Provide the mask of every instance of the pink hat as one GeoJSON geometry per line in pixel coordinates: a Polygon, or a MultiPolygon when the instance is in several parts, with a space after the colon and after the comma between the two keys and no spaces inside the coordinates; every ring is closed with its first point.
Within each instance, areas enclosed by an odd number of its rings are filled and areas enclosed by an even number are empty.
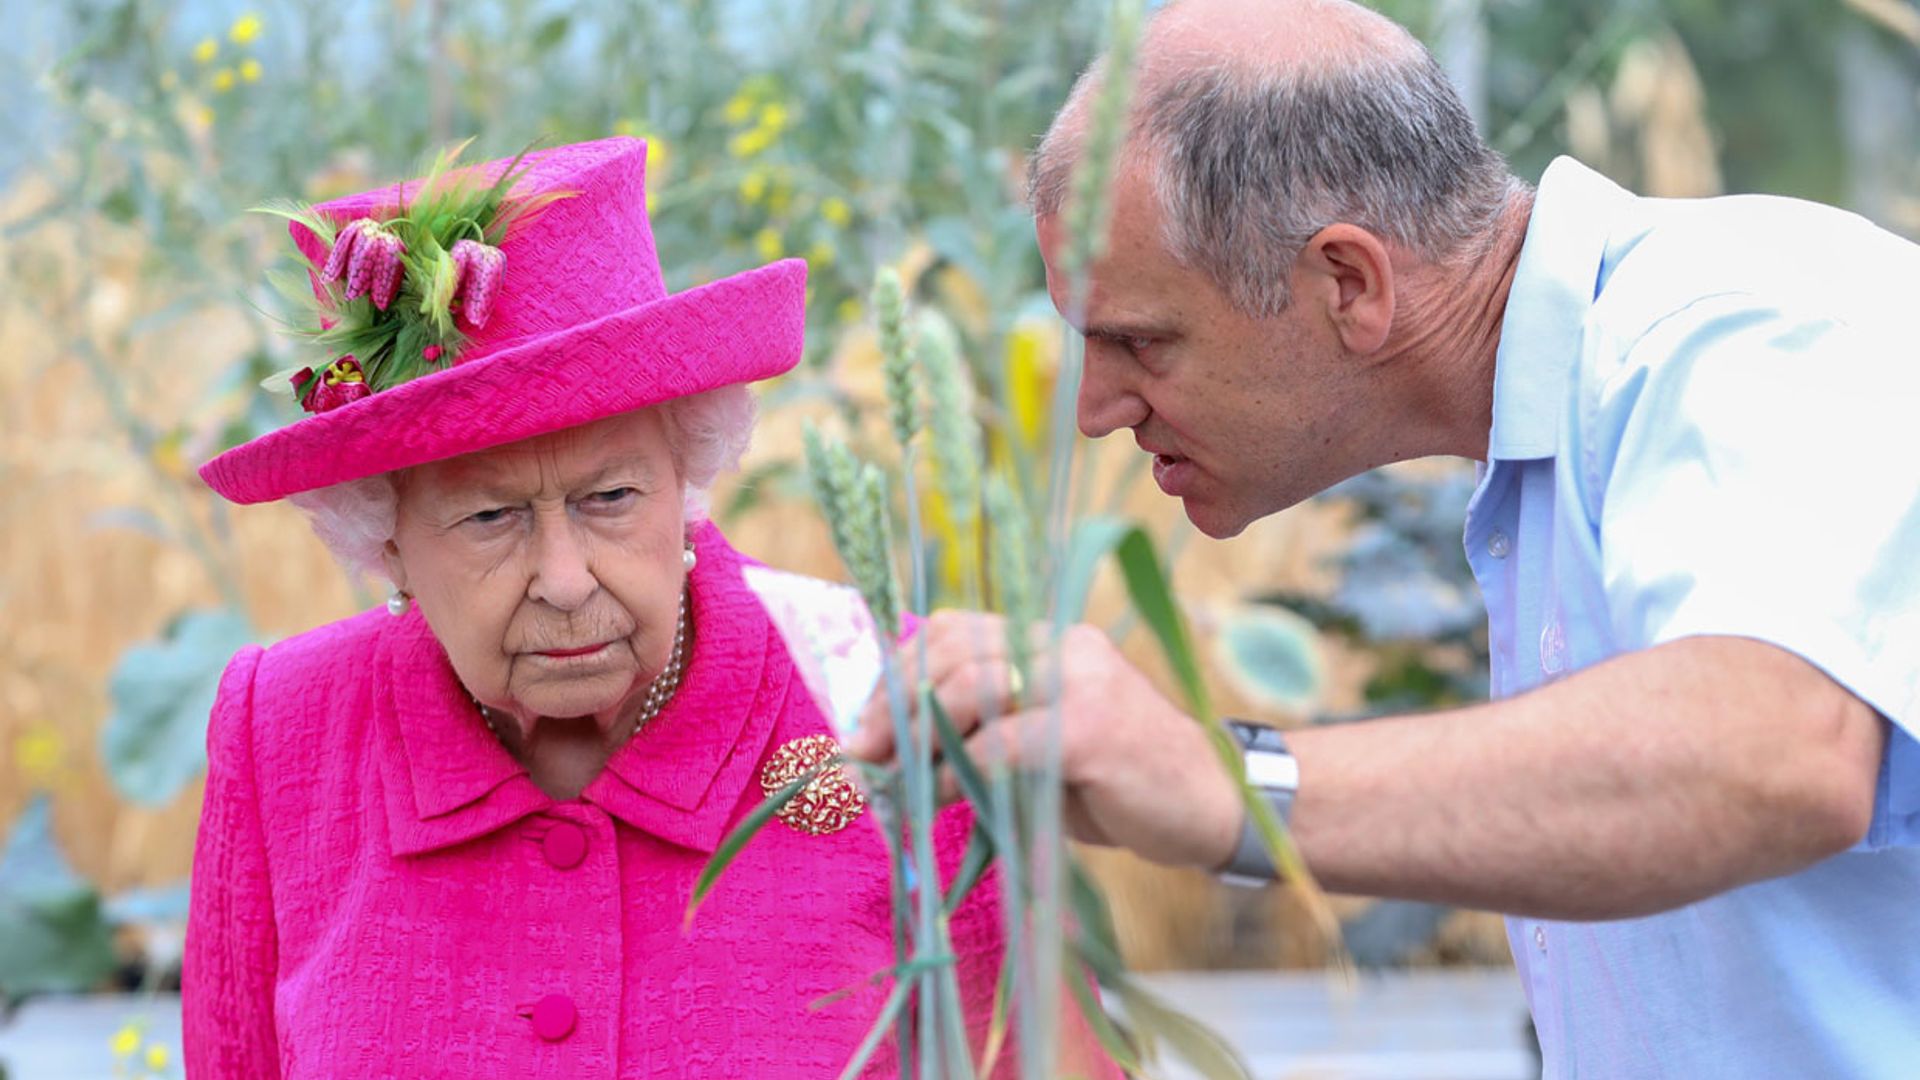
{"type": "Polygon", "coordinates": [[[308,262],[320,325],[307,333],[330,353],[315,367],[291,374],[289,385],[312,415],[214,457],[199,473],[216,492],[236,503],[253,503],[527,439],[724,385],[767,378],[792,369],[803,350],[805,262],[791,258],[670,296],[665,291],[645,208],[644,141],[616,137],[529,154],[517,164],[502,161],[342,198],[290,216],[293,237],[308,262]],[[364,357],[338,355],[345,344],[359,348],[364,357]],[[476,191],[473,176],[494,190],[476,191]]]}

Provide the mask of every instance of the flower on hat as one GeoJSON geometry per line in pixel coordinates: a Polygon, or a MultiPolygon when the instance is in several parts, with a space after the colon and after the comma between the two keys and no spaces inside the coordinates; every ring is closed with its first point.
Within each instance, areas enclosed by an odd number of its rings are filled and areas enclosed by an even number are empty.
{"type": "Polygon", "coordinates": [[[519,157],[490,179],[454,164],[465,144],[442,154],[411,197],[343,223],[328,218],[307,203],[284,203],[260,208],[303,227],[323,245],[324,255],[304,262],[305,281],[288,277],[275,282],[297,313],[288,321],[292,332],[313,344],[328,359],[292,374],[289,381],[306,411],[324,412],[456,363],[471,334],[485,329],[506,276],[506,257],[500,246],[515,228],[549,203],[572,194],[558,190],[517,198],[512,187],[524,173],[519,157]]]}
{"type": "Polygon", "coordinates": [[[326,412],[368,396],[372,391],[366,382],[364,372],[354,356],[345,356],[333,362],[317,377],[311,368],[303,369],[293,376],[294,387],[301,396],[302,405],[308,412],[317,413],[326,412]]]}
{"type": "Polygon", "coordinates": [[[500,249],[469,239],[462,239],[454,244],[450,254],[455,270],[454,302],[463,320],[475,329],[481,329],[486,325],[505,265],[505,255],[500,249]]]}
{"type": "Polygon", "coordinates": [[[346,278],[345,299],[351,300],[363,295],[370,296],[377,310],[386,312],[397,292],[403,275],[402,257],[408,248],[395,231],[370,218],[361,218],[349,223],[336,238],[320,276],[323,284],[346,278]]]}

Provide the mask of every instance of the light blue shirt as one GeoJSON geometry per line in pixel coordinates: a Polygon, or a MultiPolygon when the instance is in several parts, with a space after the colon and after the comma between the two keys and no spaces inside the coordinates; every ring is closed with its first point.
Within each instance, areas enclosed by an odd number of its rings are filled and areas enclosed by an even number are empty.
{"type": "Polygon", "coordinates": [[[1515,695],[1613,656],[1695,634],[1738,635],[1777,644],[1809,660],[1892,721],[1870,832],[1859,847],[1800,871],[1653,917],[1593,924],[1509,919],[1510,944],[1536,1020],[1548,1078],[1920,1078],[1920,663],[1920,249],[1838,209],[1755,196],[1683,201],[1636,198],[1571,159],[1558,160],[1543,176],[1502,328],[1489,456],[1469,510],[1463,542],[1488,606],[1493,695],[1515,695]]]}

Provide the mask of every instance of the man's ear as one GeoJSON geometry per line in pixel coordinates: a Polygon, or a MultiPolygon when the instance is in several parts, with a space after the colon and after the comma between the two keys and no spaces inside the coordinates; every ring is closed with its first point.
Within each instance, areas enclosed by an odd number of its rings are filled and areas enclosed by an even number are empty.
{"type": "Polygon", "coordinates": [[[1292,278],[1295,301],[1317,304],[1350,353],[1372,355],[1385,345],[1395,313],[1395,283],[1391,255],[1385,243],[1376,235],[1355,225],[1340,223],[1325,227],[1311,238],[1298,257],[1292,278]]]}

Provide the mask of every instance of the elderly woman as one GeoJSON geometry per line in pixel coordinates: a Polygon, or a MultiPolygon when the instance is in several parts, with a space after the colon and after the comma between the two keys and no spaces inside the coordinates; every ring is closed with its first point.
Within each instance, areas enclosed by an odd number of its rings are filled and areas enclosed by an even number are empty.
{"type": "MultiPolygon", "coordinates": [[[[843,774],[826,773],[807,811],[768,825],[746,847],[689,924],[690,889],[723,836],[784,780],[834,752],[823,684],[801,673],[821,653],[878,657],[857,599],[748,564],[698,512],[703,489],[739,456],[752,420],[746,383],[788,370],[802,352],[804,264],[787,260],[674,296],[663,290],[644,207],[644,143],[608,139],[356,196],[295,215],[294,236],[310,263],[325,363],[285,380],[311,415],[214,459],[201,474],[224,497],[245,504],[291,496],[345,561],[390,575],[396,589],[387,606],[233,658],[214,707],[184,975],[186,1063],[190,1077],[835,1077],[875,1020],[885,988],[872,978],[895,964],[888,862],[882,833],[843,774]]],[[[976,888],[953,920],[962,987],[976,1039],[988,1023],[1003,937],[992,883],[976,888]]],[[[938,829],[943,876],[956,867],[971,822],[963,805],[948,810],[938,829]]],[[[897,1070],[884,1049],[872,1073],[897,1070]]]]}

